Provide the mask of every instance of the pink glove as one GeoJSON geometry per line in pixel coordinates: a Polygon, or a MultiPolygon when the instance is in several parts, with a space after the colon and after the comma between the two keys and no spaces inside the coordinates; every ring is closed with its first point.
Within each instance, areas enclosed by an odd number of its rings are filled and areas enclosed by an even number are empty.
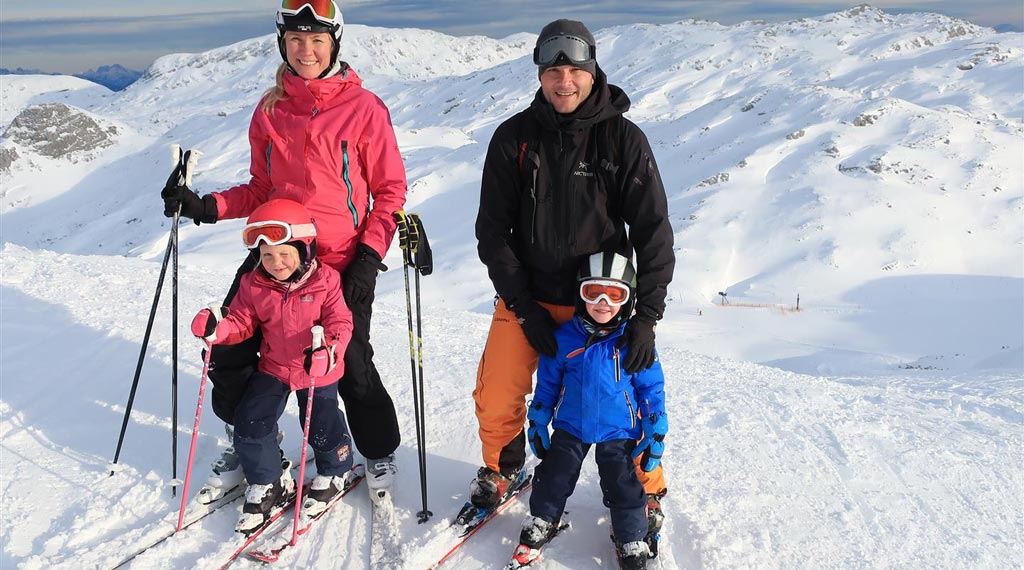
{"type": "Polygon", "coordinates": [[[304,351],[305,356],[304,361],[304,370],[312,377],[322,377],[327,375],[335,366],[335,356],[334,345],[322,346],[317,348],[307,347],[304,351]]]}
{"type": "Polygon", "coordinates": [[[215,344],[216,338],[216,329],[218,324],[228,313],[228,308],[223,306],[218,306],[216,311],[206,308],[199,311],[191,322],[191,333],[198,338],[205,340],[211,344],[215,344]]]}

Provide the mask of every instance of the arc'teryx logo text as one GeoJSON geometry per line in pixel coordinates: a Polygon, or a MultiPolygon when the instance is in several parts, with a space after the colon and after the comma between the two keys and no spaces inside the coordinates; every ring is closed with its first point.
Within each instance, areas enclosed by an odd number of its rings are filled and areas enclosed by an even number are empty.
{"type": "Polygon", "coordinates": [[[594,173],[590,171],[590,164],[582,160],[577,163],[576,169],[572,172],[572,176],[593,177],[594,173]]]}

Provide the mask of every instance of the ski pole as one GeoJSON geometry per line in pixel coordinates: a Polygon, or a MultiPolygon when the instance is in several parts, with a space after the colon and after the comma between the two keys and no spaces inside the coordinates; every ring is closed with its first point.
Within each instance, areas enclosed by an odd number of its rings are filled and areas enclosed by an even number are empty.
{"type": "Polygon", "coordinates": [[[417,214],[409,214],[410,234],[415,236],[411,250],[415,283],[416,311],[416,332],[418,375],[418,381],[414,381],[414,403],[416,407],[417,440],[423,509],[417,515],[419,523],[426,522],[432,514],[427,505],[425,401],[423,362],[421,304],[420,285],[420,274],[429,275],[433,267],[421,267],[421,253],[426,253],[429,249],[421,220],[417,214]]]}
{"type": "MultiPolygon", "coordinates": [[[[171,228],[172,254],[172,366],[171,372],[172,426],[171,434],[172,438],[172,480],[177,480],[177,446],[178,424],[178,379],[177,375],[178,367],[178,252],[178,227],[176,223],[171,228]]],[[[172,497],[175,496],[177,486],[171,485],[172,497]]],[[[180,204],[178,210],[180,216],[180,204]]]]}
{"type": "MultiPolygon", "coordinates": [[[[188,497],[188,493],[194,460],[197,439],[202,413],[206,385],[209,375],[209,367],[212,350],[212,343],[205,340],[206,350],[204,356],[204,362],[198,396],[189,452],[178,520],[175,532],[181,531],[188,497]]],[[[209,308],[215,316],[221,314],[221,303],[210,303],[209,308]]]]}
{"type": "MultiPolygon", "coordinates": [[[[171,373],[172,393],[172,480],[177,480],[178,400],[178,319],[179,315],[178,304],[178,276],[179,228],[176,222],[180,216],[181,206],[179,202],[171,229],[172,253],[172,369],[171,373]]],[[[180,146],[176,152],[179,156],[179,164],[183,163],[185,186],[190,187],[192,183],[192,172],[197,162],[199,155],[198,151],[185,151],[183,161],[180,154],[180,146]]],[[[172,486],[172,498],[176,493],[176,486],[172,486]]]]}
{"type": "MultiPolygon", "coordinates": [[[[113,460],[111,464],[110,476],[113,476],[115,471],[113,467],[118,461],[137,390],[144,361],[148,346],[162,287],[172,248],[172,241],[169,239],[163,260],[149,317],[145,331],[132,384],[129,395],[113,460]]],[[[176,211],[171,225],[177,226],[178,214],[176,211]]]]}
{"type": "MultiPolygon", "coordinates": [[[[120,431],[110,474],[114,474],[114,466],[118,462],[139,382],[160,296],[169,262],[173,253],[172,286],[173,306],[172,325],[172,359],[174,364],[172,370],[172,479],[176,479],[177,449],[177,284],[178,225],[180,218],[180,203],[172,218],[171,229],[160,272],[133,380],[120,431]]],[[[196,163],[199,153],[192,151],[186,151],[183,156],[179,145],[172,146],[172,159],[176,165],[176,172],[180,181],[187,185],[191,183],[191,170],[196,163]]],[[[172,486],[172,495],[176,493],[176,488],[172,486]]]]}
{"type": "MultiPolygon", "coordinates": [[[[420,450],[422,450],[420,413],[417,378],[416,349],[414,338],[412,307],[412,295],[409,277],[409,268],[414,266],[413,252],[416,247],[414,231],[405,212],[401,210],[394,214],[398,225],[400,247],[403,252],[403,272],[406,301],[411,373],[413,388],[413,404],[417,438],[418,456],[421,460],[421,489],[424,488],[422,461],[420,450]]],[[[419,523],[426,522],[426,498],[423,494],[424,510],[417,514],[419,523]]]]}
{"type": "MultiPolygon", "coordinates": [[[[299,506],[294,509],[293,530],[290,545],[294,546],[297,541],[299,522],[303,500],[303,491],[307,452],[315,385],[315,377],[310,374],[310,382],[307,397],[304,425],[303,439],[296,495],[297,499],[295,504],[299,506]]],[[[316,325],[311,328],[312,338],[311,348],[315,350],[324,345],[324,330],[322,326],[316,325]]]]}

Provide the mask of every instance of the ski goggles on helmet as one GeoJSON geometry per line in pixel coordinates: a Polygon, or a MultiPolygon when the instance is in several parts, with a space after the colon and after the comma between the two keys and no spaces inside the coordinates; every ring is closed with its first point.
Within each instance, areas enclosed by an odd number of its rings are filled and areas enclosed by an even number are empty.
{"type": "Polygon", "coordinates": [[[618,281],[602,280],[594,279],[581,282],[580,289],[580,296],[587,304],[598,304],[603,298],[609,305],[617,307],[626,304],[629,300],[630,294],[630,290],[628,286],[618,281]]]}
{"type": "Polygon", "coordinates": [[[270,220],[248,224],[243,230],[242,237],[244,245],[249,248],[254,248],[261,242],[272,246],[284,244],[294,240],[316,236],[315,226],[311,223],[305,224],[290,224],[283,222],[270,220]]]}
{"type": "Polygon", "coordinates": [[[331,0],[283,0],[278,13],[287,16],[293,16],[298,15],[306,6],[311,9],[316,20],[327,26],[334,28],[338,23],[335,3],[331,0]]]}
{"type": "Polygon", "coordinates": [[[596,58],[596,46],[590,45],[587,41],[575,36],[559,35],[546,40],[534,48],[533,62],[540,67],[548,67],[554,65],[562,55],[570,63],[577,66],[594,62],[596,58]]]}

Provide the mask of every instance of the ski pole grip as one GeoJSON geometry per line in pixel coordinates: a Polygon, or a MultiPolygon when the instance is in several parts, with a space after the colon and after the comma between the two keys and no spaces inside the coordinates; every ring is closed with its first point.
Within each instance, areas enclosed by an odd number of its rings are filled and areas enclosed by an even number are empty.
{"type": "Polygon", "coordinates": [[[312,344],[312,348],[315,349],[323,346],[325,338],[324,335],[324,330],[322,326],[316,325],[311,328],[312,338],[313,336],[312,344]]]}
{"type": "Polygon", "coordinates": [[[193,171],[198,162],[198,158],[202,153],[196,150],[190,150],[185,152],[185,170],[184,174],[185,180],[185,185],[191,187],[193,171]]]}

